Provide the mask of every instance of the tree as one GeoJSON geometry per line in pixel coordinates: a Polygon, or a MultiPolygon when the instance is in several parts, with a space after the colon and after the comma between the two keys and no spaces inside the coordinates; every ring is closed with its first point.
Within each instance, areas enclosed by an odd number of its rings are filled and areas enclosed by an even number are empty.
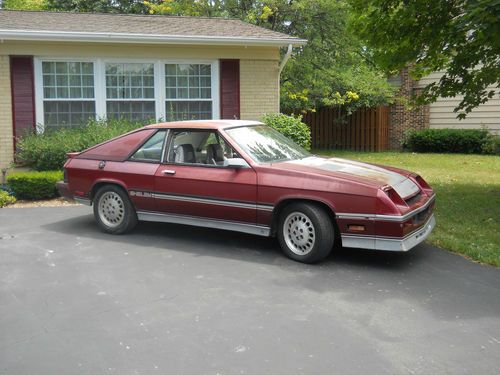
{"type": "Polygon", "coordinates": [[[2,9],[15,10],[40,10],[44,9],[45,0],[4,0],[0,2],[2,9]]]}
{"type": "Polygon", "coordinates": [[[371,62],[372,56],[360,41],[348,28],[348,21],[352,14],[346,0],[145,0],[39,0],[47,10],[63,11],[164,14],[190,16],[214,16],[235,18],[276,31],[307,39],[307,45],[296,49],[281,75],[281,94],[282,108],[295,111],[312,110],[321,106],[344,105],[350,112],[361,106],[374,106],[388,102],[393,96],[394,88],[389,85],[384,74],[371,62]]]}
{"type": "Polygon", "coordinates": [[[492,98],[496,92],[487,86],[500,87],[500,0],[412,0],[351,0],[354,10],[353,29],[373,50],[374,61],[387,72],[394,72],[409,66],[414,79],[419,79],[433,72],[444,71],[442,78],[437,82],[429,84],[415,101],[419,104],[434,102],[438,97],[453,97],[460,94],[464,97],[455,109],[459,118],[463,118],[474,108],[492,98]]]}
{"type": "Polygon", "coordinates": [[[166,0],[145,2],[152,13],[183,15],[220,16],[237,18],[276,31],[307,39],[307,45],[296,49],[281,75],[281,95],[282,107],[291,110],[311,110],[320,106],[343,105],[350,111],[362,106],[375,106],[391,100],[394,90],[387,82],[386,78],[370,61],[371,57],[362,44],[347,28],[350,10],[345,0],[227,0],[223,1],[205,0],[166,0]]]}
{"type": "Polygon", "coordinates": [[[139,0],[45,0],[47,10],[58,11],[94,12],[109,13],[147,13],[148,8],[146,6],[143,1],[139,0]]]}

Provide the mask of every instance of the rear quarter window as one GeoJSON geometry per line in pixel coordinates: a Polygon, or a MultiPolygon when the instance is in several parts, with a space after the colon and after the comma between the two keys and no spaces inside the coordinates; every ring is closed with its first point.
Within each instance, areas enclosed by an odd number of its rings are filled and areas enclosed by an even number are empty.
{"type": "Polygon", "coordinates": [[[154,129],[144,129],[118,137],[106,142],[102,143],[87,150],[78,155],[76,158],[115,161],[122,161],[128,158],[130,154],[146,140],[150,136],[157,130],[154,129]]]}

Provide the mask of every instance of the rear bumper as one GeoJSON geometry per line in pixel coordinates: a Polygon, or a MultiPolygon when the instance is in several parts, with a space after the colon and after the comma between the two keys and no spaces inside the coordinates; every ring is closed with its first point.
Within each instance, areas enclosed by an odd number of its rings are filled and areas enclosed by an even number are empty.
{"type": "Polygon", "coordinates": [[[436,224],[434,214],[432,214],[420,228],[413,232],[402,238],[387,237],[344,234],[341,235],[343,247],[356,248],[361,248],[377,250],[394,251],[408,251],[426,239],[430,235],[436,224]]]}
{"type": "Polygon", "coordinates": [[[69,199],[73,199],[73,195],[71,194],[69,190],[68,183],[64,182],[65,181],[60,181],[56,183],[56,187],[60,195],[65,198],[69,199]]]}
{"type": "Polygon", "coordinates": [[[90,206],[93,203],[90,199],[82,197],[74,196],[69,189],[68,185],[69,184],[63,181],[60,181],[56,183],[56,187],[58,191],[61,196],[67,199],[74,200],[79,203],[90,206]]]}

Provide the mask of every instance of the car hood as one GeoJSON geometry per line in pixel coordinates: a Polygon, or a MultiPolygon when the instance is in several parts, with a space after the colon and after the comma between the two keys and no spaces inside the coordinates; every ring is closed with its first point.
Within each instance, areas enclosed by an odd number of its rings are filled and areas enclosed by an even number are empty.
{"type": "MultiPolygon", "coordinates": [[[[338,158],[324,158],[312,156],[303,159],[279,163],[280,168],[304,172],[315,173],[335,177],[344,178],[382,187],[382,186],[389,185],[404,199],[417,193],[421,189],[413,181],[406,176],[401,174],[379,166],[338,158]]],[[[274,167],[279,165],[275,164],[274,167]]]]}

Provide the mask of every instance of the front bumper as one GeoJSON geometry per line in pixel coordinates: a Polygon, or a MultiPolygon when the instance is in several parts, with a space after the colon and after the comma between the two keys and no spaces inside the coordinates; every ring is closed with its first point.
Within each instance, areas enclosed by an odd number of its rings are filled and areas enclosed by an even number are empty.
{"type": "Polygon", "coordinates": [[[356,248],[361,248],[377,250],[394,251],[408,251],[426,239],[430,235],[436,224],[434,214],[432,214],[420,228],[413,232],[402,238],[385,237],[377,236],[369,236],[345,234],[341,235],[343,247],[356,248]]]}

